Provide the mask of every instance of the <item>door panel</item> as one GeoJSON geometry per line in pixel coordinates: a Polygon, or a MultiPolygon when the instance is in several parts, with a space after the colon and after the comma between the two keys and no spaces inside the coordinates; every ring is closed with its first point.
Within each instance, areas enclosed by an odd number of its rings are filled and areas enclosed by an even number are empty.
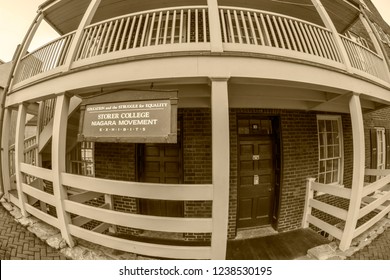
{"type": "MultiPolygon", "coordinates": [[[[181,183],[181,152],[179,144],[144,144],[142,156],[141,173],[140,177],[142,182],[158,183],[177,184],[181,183]]],[[[180,217],[184,216],[184,205],[182,201],[169,201],[145,199],[139,199],[139,207],[140,213],[146,215],[163,216],[180,217]]]]}
{"type": "Polygon", "coordinates": [[[272,137],[260,135],[253,139],[248,140],[244,138],[239,140],[239,178],[238,182],[239,186],[238,227],[242,228],[258,226],[270,224],[271,220],[272,200],[273,198],[272,193],[274,186],[274,171],[273,146],[272,137]]]}

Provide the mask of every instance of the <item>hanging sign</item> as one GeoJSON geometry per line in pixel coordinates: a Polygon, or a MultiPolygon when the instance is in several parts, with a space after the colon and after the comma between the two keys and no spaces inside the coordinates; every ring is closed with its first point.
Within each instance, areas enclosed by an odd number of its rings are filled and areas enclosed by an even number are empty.
{"type": "MultiPolygon", "coordinates": [[[[96,103],[84,102],[82,109],[83,114],[81,124],[81,129],[77,139],[81,141],[108,142],[166,143],[175,143],[177,139],[177,98],[163,99],[153,99],[147,100],[125,101],[101,103],[96,103]]],[[[147,93],[143,92],[143,99],[148,97],[147,93]]],[[[119,99],[117,95],[115,99],[119,99]]]]}

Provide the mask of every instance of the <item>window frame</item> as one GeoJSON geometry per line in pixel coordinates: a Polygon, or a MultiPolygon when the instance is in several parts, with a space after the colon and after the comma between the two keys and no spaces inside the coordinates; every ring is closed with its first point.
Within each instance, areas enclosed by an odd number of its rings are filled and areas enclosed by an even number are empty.
{"type": "MultiPolygon", "coordinates": [[[[317,115],[317,135],[318,143],[317,141],[318,149],[318,175],[317,180],[319,183],[333,185],[338,185],[343,186],[344,170],[344,143],[343,134],[342,117],[339,115],[317,115]],[[319,121],[337,121],[337,126],[339,137],[339,157],[333,157],[328,159],[324,158],[321,158],[321,149],[320,134],[320,130],[319,121]],[[326,183],[326,176],[324,182],[320,182],[320,174],[325,172],[320,172],[321,170],[321,164],[320,166],[321,161],[326,161],[333,159],[338,159],[338,177],[336,181],[330,183],[326,183]]],[[[326,138],[323,140],[325,141],[324,146],[327,147],[326,138]]],[[[324,150],[327,151],[326,147],[324,150]]],[[[325,173],[326,174],[326,169],[325,173]]]]}

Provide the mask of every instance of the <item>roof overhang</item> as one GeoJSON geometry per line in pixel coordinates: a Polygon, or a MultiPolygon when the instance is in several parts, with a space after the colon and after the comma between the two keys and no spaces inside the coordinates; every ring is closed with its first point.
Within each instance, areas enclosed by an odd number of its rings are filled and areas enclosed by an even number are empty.
{"type": "MultiPolygon", "coordinates": [[[[312,0],[269,0],[265,1],[251,0],[219,0],[219,5],[224,6],[230,6],[243,7],[264,10],[282,14],[305,20],[316,24],[323,25],[321,19],[311,1],[312,0]]],[[[56,30],[61,34],[65,34],[70,32],[76,30],[91,0],[47,0],[38,7],[44,12],[46,21],[56,30]]],[[[207,0],[172,0],[168,1],[164,0],[102,0],[99,8],[97,10],[93,22],[97,22],[122,15],[154,9],[190,5],[206,5],[207,0]]],[[[338,31],[342,32],[355,22],[359,14],[359,0],[321,0],[322,4],[326,8],[338,31]]]]}

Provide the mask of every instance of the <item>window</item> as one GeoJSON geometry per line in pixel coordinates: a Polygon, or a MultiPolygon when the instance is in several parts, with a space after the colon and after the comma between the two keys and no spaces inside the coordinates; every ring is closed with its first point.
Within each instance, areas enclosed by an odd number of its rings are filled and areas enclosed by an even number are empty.
{"type": "Polygon", "coordinates": [[[319,154],[319,163],[318,182],[325,184],[342,184],[343,156],[343,146],[342,131],[341,116],[334,116],[318,115],[317,118],[318,138],[319,154]]]}
{"type": "Polygon", "coordinates": [[[94,156],[94,142],[86,142],[86,141],[77,144],[75,148],[71,151],[70,156],[70,168],[69,172],[73,174],[83,175],[88,176],[95,177],[94,156]]]}
{"type": "MultiPolygon", "coordinates": [[[[379,169],[384,170],[386,166],[386,153],[385,134],[385,129],[383,128],[375,128],[376,132],[377,146],[377,169],[379,169]]],[[[380,179],[381,178],[380,176],[376,179],[380,179]]]]}

